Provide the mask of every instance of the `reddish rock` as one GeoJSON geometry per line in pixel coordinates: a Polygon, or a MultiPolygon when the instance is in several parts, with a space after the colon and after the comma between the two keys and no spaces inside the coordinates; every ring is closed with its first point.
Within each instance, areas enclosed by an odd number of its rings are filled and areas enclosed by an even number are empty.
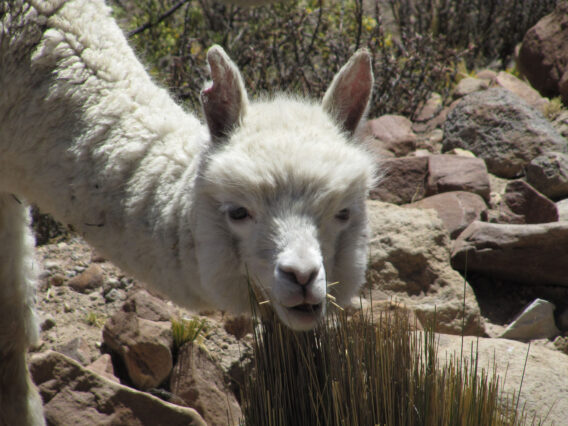
{"type": "Polygon", "coordinates": [[[416,115],[413,120],[416,124],[416,122],[422,123],[430,120],[437,116],[441,111],[443,107],[443,99],[441,95],[437,93],[432,93],[426,102],[418,108],[416,115]]]}
{"type": "Polygon", "coordinates": [[[478,158],[450,155],[433,155],[429,157],[428,176],[426,191],[426,195],[430,195],[452,191],[468,191],[479,195],[489,201],[490,191],[490,186],[487,168],[484,161],[478,158]]]}
{"type": "Polygon", "coordinates": [[[369,120],[366,124],[366,132],[376,140],[371,144],[380,148],[391,152],[398,156],[403,156],[408,154],[414,150],[416,145],[416,136],[412,129],[412,122],[403,116],[393,115],[385,115],[375,119],[369,120]]]}
{"type": "Polygon", "coordinates": [[[514,214],[524,217],[524,223],[530,224],[554,222],[558,221],[558,212],[555,203],[540,193],[530,185],[524,181],[520,180],[515,180],[508,183],[503,198],[505,203],[514,214]]]}
{"type": "Polygon", "coordinates": [[[130,295],[122,307],[123,311],[128,312],[134,312],[138,317],[153,321],[170,321],[171,317],[175,315],[175,309],[162,300],[150,294],[147,290],[141,289],[130,295]]]}
{"type": "Polygon", "coordinates": [[[428,157],[403,157],[405,158],[383,160],[380,164],[380,169],[383,173],[383,176],[376,187],[371,190],[369,198],[373,199],[398,204],[403,204],[412,202],[423,198],[425,194],[425,184],[428,168],[428,157]]]}
{"type": "Polygon", "coordinates": [[[412,208],[432,209],[436,210],[440,218],[450,233],[451,238],[457,238],[464,229],[475,220],[485,220],[487,216],[487,207],[484,201],[479,195],[468,192],[458,191],[454,192],[448,192],[432,196],[406,206],[412,208]]]}
{"type": "Polygon", "coordinates": [[[564,222],[524,225],[495,224],[475,221],[453,242],[451,261],[453,267],[467,273],[478,272],[504,281],[523,283],[535,286],[553,285],[568,286],[568,249],[568,223],[564,222]]]}
{"type": "Polygon", "coordinates": [[[465,96],[474,92],[487,89],[489,86],[489,82],[486,80],[473,77],[465,77],[459,81],[454,90],[453,96],[457,98],[465,96]]]}
{"type": "Polygon", "coordinates": [[[187,343],[180,349],[177,362],[170,380],[171,392],[180,397],[191,407],[197,410],[209,425],[238,425],[242,415],[240,407],[233,394],[228,388],[225,376],[219,366],[212,361],[208,353],[200,346],[193,343],[187,343]]]}
{"type": "Polygon", "coordinates": [[[67,356],[84,365],[89,364],[91,360],[90,357],[90,352],[87,341],[81,337],[75,337],[66,343],[58,346],[57,351],[67,356]]]}
{"type": "Polygon", "coordinates": [[[527,181],[540,192],[554,200],[560,200],[568,197],[568,154],[557,152],[548,152],[533,159],[527,167],[526,173],[527,181]]]}
{"type": "Polygon", "coordinates": [[[508,72],[501,71],[494,80],[495,84],[510,91],[521,98],[531,106],[542,111],[544,107],[550,101],[540,95],[540,93],[528,84],[508,72]]]}
{"type": "Polygon", "coordinates": [[[121,357],[125,364],[130,378],[135,386],[140,389],[149,389],[159,385],[170,375],[173,365],[171,350],[173,343],[170,322],[154,322],[137,317],[136,313],[119,311],[106,322],[103,331],[103,342],[121,357]]]}
{"type": "Polygon", "coordinates": [[[534,88],[538,90],[543,96],[552,97],[560,95],[559,84],[567,69],[568,59],[568,2],[561,1],[554,12],[544,17],[525,34],[518,56],[518,67],[534,88]]]}
{"type": "Polygon", "coordinates": [[[33,355],[30,361],[30,371],[43,399],[45,416],[48,425],[149,425],[158,426],[181,425],[206,426],[205,422],[194,409],[170,404],[150,395],[108,380],[83,367],[78,363],[60,353],[50,351],[33,355]]]}
{"type": "Polygon", "coordinates": [[[111,356],[108,354],[103,354],[96,360],[87,366],[87,369],[97,374],[117,383],[120,383],[120,381],[114,374],[114,368],[112,362],[111,356]]]}
{"type": "Polygon", "coordinates": [[[98,288],[102,287],[104,282],[104,275],[101,269],[98,265],[92,264],[86,269],[82,272],[68,281],[67,285],[75,291],[83,293],[87,293],[98,288]]]}

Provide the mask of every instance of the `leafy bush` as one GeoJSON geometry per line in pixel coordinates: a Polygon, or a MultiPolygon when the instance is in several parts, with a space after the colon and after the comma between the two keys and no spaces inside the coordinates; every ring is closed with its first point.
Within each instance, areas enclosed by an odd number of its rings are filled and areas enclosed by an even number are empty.
{"type": "Polygon", "coordinates": [[[330,1],[324,4],[323,0],[294,0],[256,8],[243,8],[202,0],[178,2],[171,0],[133,0],[120,2],[114,9],[131,33],[133,42],[148,60],[154,73],[180,99],[188,103],[195,110],[199,110],[199,94],[204,82],[209,78],[205,62],[206,49],[213,44],[221,44],[240,68],[251,94],[284,90],[320,98],[336,72],[358,48],[367,47],[372,54],[376,83],[369,115],[376,116],[387,113],[396,113],[412,116],[433,90],[447,95],[462,51],[446,49],[445,44],[430,36],[405,32],[399,40],[382,25],[378,0],[374,4],[370,12],[363,8],[363,0],[330,1]],[[175,7],[179,8],[165,20],[159,20],[175,7]]]}

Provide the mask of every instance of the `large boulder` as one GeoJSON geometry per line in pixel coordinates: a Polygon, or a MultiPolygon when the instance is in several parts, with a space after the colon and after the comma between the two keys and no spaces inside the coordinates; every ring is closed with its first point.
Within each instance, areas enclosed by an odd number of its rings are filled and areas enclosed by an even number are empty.
{"type": "Polygon", "coordinates": [[[206,426],[205,422],[194,409],[175,405],[161,400],[151,395],[119,384],[94,373],[73,360],[57,352],[49,351],[32,356],[29,364],[31,373],[43,399],[45,416],[48,424],[53,426],[76,425],[143,425],[154,426],[185,425],[206,426]]]}
{"type": "Polygon", "coordinates": [[[531,160],[547,151],[566,152],[568,143],[552,126],[539,111],[532,108],[524,101],[506,89],[494,88],[469,95],[461,99],[448,115],[444,127],[443,151],[460,148],[472,151],[476,156],[485,160],[489,172],[501,177],[510,178],[520,175],[531,160]]]}
{"type": "Polygon", "coordinates": [[[568,286],[568,222],[561,222],[527,225],[515,225],[474,222],[454,241],[452,252],[452,264],[455,268],[468,273],[477,272],[507,281],[522,283],[536,286],[543,285],[551,285],[568,286]]]}
{"type": "MultiPolygon", "coordinates": [[[[518,66],[521,71],[535,88],[543,95],[549,97],[557,96],[561,93],[559,85],[568,68],[568,2],[560,1],[555,11],[543,18],[525,34],[518,56],[518,66]]],[[[563,94],[564,100],[568,100],[568,90],[563,94]]]]}
{"type": "Polygon", "coordinates": [[[464,353],[467,360],[471,349],[477,360],[476,368],[480,373],[482,369],[490,376],[494,370],[501,380],[500,389],[510,396],[514,393],[518,395],[520,390],[520,398],[519,409],[524,408],[530,423],[533,415],[537,416],[537,425],[539,419],[549,425],[566,425],[566,415],[568,411],[568,356],[556,350],[537,345],[530,345],[512,340],[479,338],[439,335],[438,357],[442,362],[451,358],[460,360],[460,354],[464,353]]]}
{"type": "Polygon", "coordinates": [[[478,305],[472,290],[459,273],[452,269],[449,262],[450,250],[450,241],[448,233],[435,211],[404,208],[376,201],[368,201],[371,236],[369,250],[369,265],[367,281],[372,291],[374,300],[392,298],[409,306],[424,325],[435,319],[437,323],[437,330],[445,333],[483,335],[484,327],[478,305]]]}

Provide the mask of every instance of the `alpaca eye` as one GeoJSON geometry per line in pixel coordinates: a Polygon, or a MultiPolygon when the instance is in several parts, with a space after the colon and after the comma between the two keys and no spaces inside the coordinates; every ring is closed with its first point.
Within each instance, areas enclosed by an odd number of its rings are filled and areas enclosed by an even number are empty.
{"type": "Polygon", "coordinates": [[[335,218],[342,222],[346,222],[349,219],[350,215],[350,210],[346,208],[338,212],[335,216],[335,218]]]}
{"type": "Polygon", "coordinates": [[[236,207],[228,210],[228,215],[232,221],[240,221],[250,217],[250,215],[247,209],[243,207],[236,207]]]}

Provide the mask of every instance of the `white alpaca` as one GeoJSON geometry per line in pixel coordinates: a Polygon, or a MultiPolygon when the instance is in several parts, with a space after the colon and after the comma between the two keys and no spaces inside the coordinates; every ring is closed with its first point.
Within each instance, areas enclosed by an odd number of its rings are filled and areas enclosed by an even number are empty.
{"type": "Polygon", "coordinates": [[[64,223],[71,224],[92,246],[126,271],[180,304],[193,308],[214,307],[234,312],[249,311],[249,282],[267,299],[285,325],[301,330],[312,328],[325,313],[327,284],[340,282],[329,290],[341,305],[347,304],[363,283],[366,264],[367,229],[365,199],[374,174],[374,162],[351,137],[366,111],[372,85],[369,54],[357,52],[334,79],[321,104],[283,96],[249,104],[240,73],[220,47],[212,47],[207,55],[213,82],[201,92],[206,127],[178,106],[165,91],[154,84],[134,55],[102,0],[12,0],[0,4],[0,424],[42,424],[40,401],[27,376],[24,352],[37,336],[33,304],[34,273],[29,220],[24,200],[33,201],[64,223]]]}

